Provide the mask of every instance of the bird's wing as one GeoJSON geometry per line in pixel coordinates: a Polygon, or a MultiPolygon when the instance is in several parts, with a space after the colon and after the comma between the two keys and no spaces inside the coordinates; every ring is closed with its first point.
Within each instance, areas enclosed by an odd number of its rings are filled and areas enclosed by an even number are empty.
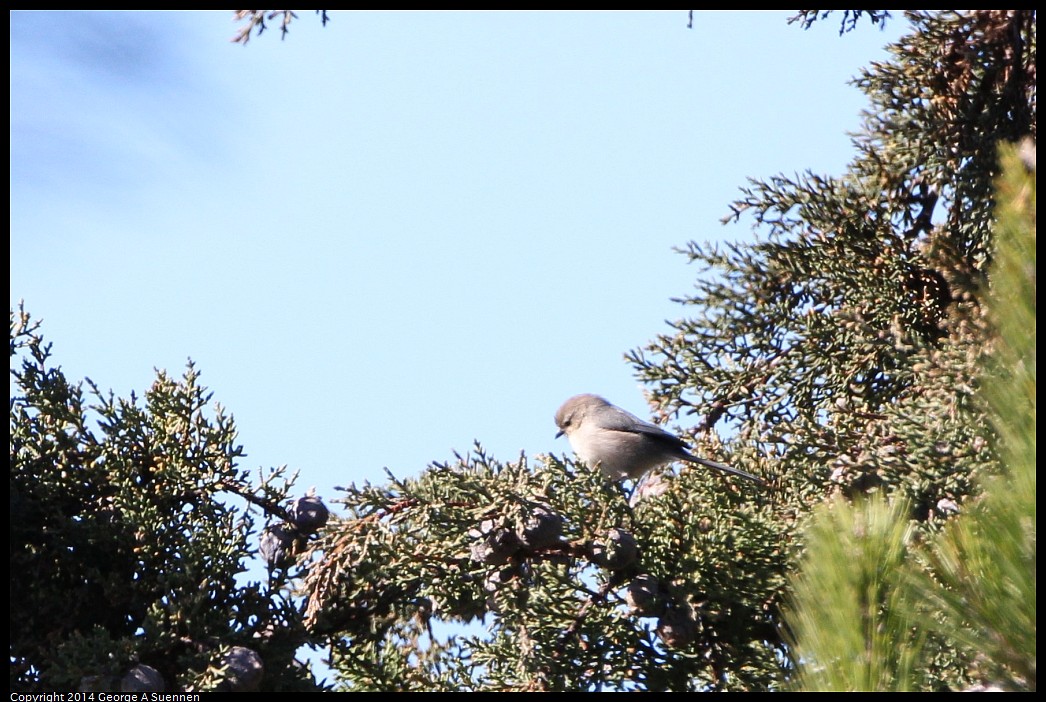
{"type": "Polygon", "coordinates": [[[694,462],[722,472],[742,477],[761,485],[767,485],[763,479],[749,473],[715,461],[694,456],[690,451],[688,444],[680,438],[656,425],[642,420],[623,410],[612,415],[603,417],[603,428],[607,430],[627,432],[641,435],[657,443],[678,451],[676,457],[694,462]]]}
{"type": "Polygon", "coordinates": [[[671,445],[685,450],[687,446],[680,438],[656,425],[642,420],[628,412],[622,410],[610,417],[603,417],[603,429],[626,432],[643,435],[659,443],[671,445]]]}

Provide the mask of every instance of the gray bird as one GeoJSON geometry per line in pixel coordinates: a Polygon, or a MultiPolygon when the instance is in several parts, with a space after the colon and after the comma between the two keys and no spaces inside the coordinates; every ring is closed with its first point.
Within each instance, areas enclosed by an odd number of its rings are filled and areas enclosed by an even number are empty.
{"type": "Polygon", "coordinates": [[[604,475],[612,480],[637,479],[656,467],[676,461],[687,461],[745,478],[763,486],[766,482],[753,475],[726,465],[692,455],[687,446],[680,438],[615,406],[600,396],[589,394],[582,394],[569,398],[556,412],[555,421],[559,430],[555,438],[566,435],[574,451],[580,459],[590,466],[598,465],[604,475]]]}

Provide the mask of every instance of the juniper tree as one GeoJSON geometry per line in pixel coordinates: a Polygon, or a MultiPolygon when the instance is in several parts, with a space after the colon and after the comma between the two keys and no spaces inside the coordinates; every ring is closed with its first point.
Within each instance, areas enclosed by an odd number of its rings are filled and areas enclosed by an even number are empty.
{"type": "MultiPolygon", "coordinates": [[[[986,276],[993,257],[992,214],[998,143],[1036,136],[1034,11],[908,12],[910,32],[890,48],[891,59],[871,66],[853,81],[870,100],[862,128],[853,138],[855,157],[841,176],[807,173],[750,181],[726,221],[751,219],[758,239],[719,246],[689,244],[682,250],[696,269],[695,290],[678,300],[686,312],[663,336],[626,356],[648,388],[652,407],[707,455],[768,478],[765,491],[690,469],[667,475],[633,501],[586,466],[556,455],[498,461],[477,446],[473,453],[431,466],[418,477],[346,489],[347,516],[334,522],[314,545],[304,586],[309,630],[332,641],[332,664],[347,689],[582,690],[755,690],[784,688],[794,676],[794,659],[780,611],[805,548],[801,527],[820,503],[878,493],[901,505],[918,533],[932,534],[977,495],[977,478],[998,469],[992,429],[977,392],[981,365],[995,337],[985,311],[986,276]],[[547,528],[552,536],[533,543],[526,533],[547,528]],[[628,553],[618,561],[601,557],[608,551],[628,553]]],[[[924,689],[966,685],[972,677],[966,649],[940,635],[927,642],[913,685],[924,689]]]]}
{"type": "Polygon", "coordinates": [[[927,672],[946,659],[976,680],[967,690],[1032,690],[1036,689],[1035,268],[1035,199],[1034,146],[1027,141],[1020,148],[1033,158],[1021,158],[1011,145],[1003,148],[1005,170],[998,185],[997,246],[991,271],[989,307],[995,333],[993,351],[981,373],[980,394],[987,405],[1003,467],[1001,475],[978,475],[984,492],[962,508],[952,503],[947,511],[959,513],[940,532],[923,536],[906,500],[879,494],[852,503],[839,497],[817,508],[816,518],[811,519],[803,563],[793,582],[793,610],[786,615],[794,636],[794,657],[800,661],[796,685],[806,690],[913,690],[928,687],[927,672]]]}
{"type": "MultiPolygon", "coordinates": [[[[595,470],[562,455],[495,459],[480,447],[407,478],[344,489],[344,514],[329,519],[310,496],[294,503],[280,473],[251,482],[235,463],[241,456],[230,417],[204,413],[207,397],[192,366],[180,382],[161,373],[142,403],[108,398],[89,385],[94,405],[48,361],[49,351],[24,313],[12,313],[11,496],[13,572],[28,576],[12,586],[11,687],[114,687],[118,678],[155,686],[147,665],[170,690],[260,685],[268,689],[310,688],[316,682],[292,660],[299,645],[323,643],[341,688],[359,690],[780,690],[796,682],[796,636],[781,615],[825,503],[845,505],[873,493],[889,506],[878,533],[953,538],[923,557],[949,589],[933,591],[939,605],[909,656],[885,661],[898,690],[965,686],[976,677],[970,644],[990,628],[981,620],[948,625],[965,603],[985,605],[959,563],[979,546],[949,533],[978,502],[983,477],[998,471],[998,450],[979,382],[998,335],[985,310],[988,273],[995,254],[992,219],[998,143],[1036,137],[1034,11],[977,11],[907,14],[912,31],[854,81],[871,103],[849,167],[839,176],[808,173],[752,181],[732,207],[729,222],[752,218],[757,240],[719,246],[687,245],[681,250],[695,267],[695,290],[679,299],[684,312],[667,333],[627,355],[657,412],[704,455],[765,477],[768,488],[685,468],[663,474],[630,496],[595,470]],[[257,547],[271,573],[264,584],[234,577],[257,547]]],[[[1019,642],[998,650],[997,669],[1034,686],[1034,664],[1022,667],[1019,642]]],[[[911,559],[895,547],[872,552],[873,563],[903,563],[911,559]]],[[[904,621],[883,642],[909,645],[912,622],[904,621]]],[[[822,16],[808,10],[798,17],[808,27],[822,16]]],[[[866,611],[881,615],[886,599],[866,611]]]]}
{"type": "Polygon", "coordinates": [[[10,490],[10,688],[18,691],[153,692],[257,688],[305,690],[318,688],[308,668],[294,663],[296,652],[306,641],[299,609],[287,593],[288,569],[276,568],[265,582],[243,577],[257,547],[260,516],[275,526],[285,524],[293,536],[286,549],[299,549],[316,525],[315,507],[306,496],[306,515],[290,499],[291,482],[283,468],[265,472],[254,481],[236,462],[244,456],[232,418],[219,405],[209,410],[210,396],[192,363],[180,380],[161,372],[143,397],[117,398],[90,383],[71,382],[53,361],[38,324],[21,308],[11,313],[10,490]]]}

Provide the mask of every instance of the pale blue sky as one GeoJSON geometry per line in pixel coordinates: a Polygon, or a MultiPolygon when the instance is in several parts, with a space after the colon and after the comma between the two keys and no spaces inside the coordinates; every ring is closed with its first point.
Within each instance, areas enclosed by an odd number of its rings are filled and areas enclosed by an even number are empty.
{"type": "Polygon", "coordinates": [[[284,42],[275,27],[245,47],[229,43],[236,29],[231,12],[11,13],[11,305],[21,298],[54,344],[55,360],[75,380],[85,375],[122,396],[147,389],[158,366],[180,376],[190,356],[219,401],[236,416],[248,468],[288,464],[330,501],[335,484],[383,479],[382,466],[406,477],[479,441],[499,459],[570,449],[554,437],[553,412],[571,394],[594,391],[640,415],[648,415],[641,389],[623,355],[669,329],[665,321],[686,313],[669,299],[688,294],[699,271],[671,249],[688,241],[750,240],[749,226],[718,224],[747,178],[806,170],[838,175],[853,154],[847,133],[858,128],[864,97],[847,82],[905,28],[899,16],[882,32],[867,24],[840,38],[836,16],[806,32],[784,21],[791,12],[695,12],[693,30],[680,12],[333,12],[327,28],[305,10],[284,42]]]}

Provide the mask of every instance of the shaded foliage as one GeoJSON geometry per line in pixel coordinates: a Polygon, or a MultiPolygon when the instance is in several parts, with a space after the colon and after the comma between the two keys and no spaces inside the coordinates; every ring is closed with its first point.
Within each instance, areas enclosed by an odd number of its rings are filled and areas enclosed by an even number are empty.
{"type": "Polygon", "coordinates": [[[218,690],[225,679],[223,657],[237,644],[261,651],[270,670],[269,686],[275,689],[314,689],[309,671],[290,665],[302,641],[299,611],[281,591],[288,583],[281,573],[264,584],[240,578],[251,556],[257,516],[244,506],[258,506],[274,520],[288,515],[281,505],[291,488],[282,468],[267,473],[256,486],[235,463],[244,455],[231,418],[217,405],[212,416],[206,411],[210,398],[191,362],[181,380],[161,372],[143,398],[120,399],[103,393],[92,383],[72,383],[50,361],[51,350],[28,313],[21,309],[11,312],[12,397],[10,402],[11,690],[118,689],[120,678],[139,663],[158,671],[167,690],[218,690]]]}

